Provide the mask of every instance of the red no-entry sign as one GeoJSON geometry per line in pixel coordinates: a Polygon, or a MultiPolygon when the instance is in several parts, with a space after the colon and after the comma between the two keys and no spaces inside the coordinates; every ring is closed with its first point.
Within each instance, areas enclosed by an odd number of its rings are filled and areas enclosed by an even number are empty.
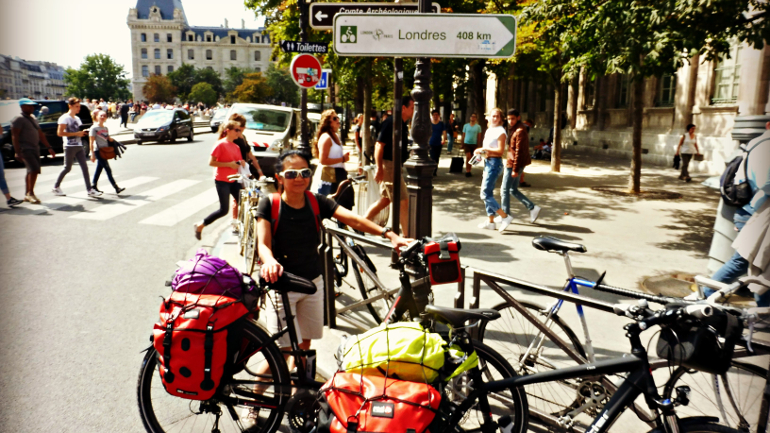
{"type": "Polygon", "coordinates": [[[290,69],[293,80],[301,87],[308,88],[312,88],[320,81],[322,71],[320,62],[313,56],[308,54],[302,54],[294,57],[290,65],[290,69]]]}

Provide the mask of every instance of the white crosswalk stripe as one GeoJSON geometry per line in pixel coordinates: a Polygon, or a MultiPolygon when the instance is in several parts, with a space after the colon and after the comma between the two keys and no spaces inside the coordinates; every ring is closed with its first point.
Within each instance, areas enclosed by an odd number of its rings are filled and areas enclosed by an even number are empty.
{"type": "MultiPolygon", "coordinates": [[[[81,206],[93,202],[95,202],[99,199],[89,198],[86,191],[80,191],[66,196],[54,196],[54,198],[48,199],[44,198],[41,205],[27,205],[32,209],[49,209],[54,210],[69,206],[81,206]]],[[[122,186],[128,190],[146,183],[159,179],[155,177],[141,176],[124,181],[122,186]]],[[[123,194],[126,194],[130,191],[127,191],[123,194]]]]}
{"type": "Polygon", "coordinates": [[[180,179],[141,193],[136,194],[114,202],[96,207],[80,214],[73,215],[69,218],[92,220],[106,220],[126,213],[181,191],[201,182],[194,180],[180,179]]]}
{"type": "MultiPolygon", "coordinates": [[[[23,195],[26,184],[26,171],[24,171],[24,175],[20,179],[10,180],[7,179],[7,183],[9,188],[13,194],[16,194],[16,191],[20,191],[17,195],[23,195]]],[[[42,174],[38,176],[36,183],[36,190],[42,185],[46,187],[40,191],[50,188],[48,184],[52,184],[58,176],[60,169],[54,173],[42,174]]],[[[6,169],[6,176],[8,172],[6,169]]]]}
{"type": "Polygon", "coordinates": [[[172,226],[188,218],[202,209],[218,202],[218,198],[216,192],[211,189],[202,193],[169,208],[161,212],[139,222],[141,224],[146,224],[164,226],[172,226]]]}

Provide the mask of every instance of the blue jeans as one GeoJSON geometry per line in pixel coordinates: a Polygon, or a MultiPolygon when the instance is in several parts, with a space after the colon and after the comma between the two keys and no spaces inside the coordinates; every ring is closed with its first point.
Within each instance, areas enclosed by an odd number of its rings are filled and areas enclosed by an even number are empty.
{"type": "Polygon", "coordinates": [[[488,216],[494,215],[500,207],[494,196],[494,190],[497,178],[499,177],[503,167],[502,162],[502,158],[488,158],[485,163],[482,180],[480,197],[484,202],[486,211],[488,216]]]}
{"type": "Polygon", "coordinates": [[[453,147],[454,139],[453,134],[450,132],[448,132],[447,135],[447,153],[451,153],[453,147]]]}
{"type": "Polygon", "coordinates": [[[0,192],[1,190],[3,194],[9,194],[9,190],[6,181],[4,174],[4,166],[2,158],[0,158],[0,192]]]}
{"type": "Polygon", "coordinates": [[[97,184],[101,174],[102,170],[106,171],[109,180],[113,187],[117,188],[117,185],[113,177],[112,173],[111,168],[108,161],[100,156],[98,150],[96,150],[95,155],[97,160],[97,164],[92,182],[93,187],[97,187],[97,184]]]}
{"type": "Polygon", "coordinates": [[[533,202],[520,192],[518,188],[521,176],[521,172],[515,177],[511,176],[512,172],[512,168],[505,168],[504,177],[502,182],[501,193],[502,211],[507,214],[510,214],[510,196],[512,195],[524,205],[529,211],[533,210],[535,206],[533,202]]]}
{"type": "MultiPolygon", "coordinates": [[[[727,284],[731,284],[738,280],[741,276],[746,275],[749,267],[749,262],[736,252],[728,261],[713,274],[712,279],[727,284]]],[[[753,294],[758,307],[766,307],[770,306],[770,290],[762,295],[753,294]]],[[[704,295],[708,297],[716,291],[704,286],[704,295]]]]}

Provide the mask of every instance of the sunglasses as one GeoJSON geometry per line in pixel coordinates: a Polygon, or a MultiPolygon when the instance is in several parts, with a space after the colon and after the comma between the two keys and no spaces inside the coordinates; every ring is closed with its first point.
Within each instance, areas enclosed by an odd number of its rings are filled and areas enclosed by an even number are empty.
{"type": "Polygon", "coordinates": [[[290,180],[296,179],[297,177],[301,177],[302,179],[306,179],[312,177],[312,170],[308,168],[298,169],[290,169],[284,170],[281,174],[285,179],[290,180]]]}
{"type": "Polygon", "coordinates": [[[339,121],[339,117],[336,117],[336,116],[331,119],[334,121],[339,121]]]}

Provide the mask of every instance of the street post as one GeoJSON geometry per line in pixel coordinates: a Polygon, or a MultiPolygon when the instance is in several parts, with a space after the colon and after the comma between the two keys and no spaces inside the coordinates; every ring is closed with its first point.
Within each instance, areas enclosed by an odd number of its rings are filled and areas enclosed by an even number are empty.
{"type": "MultiPolygon", "coordinates": [[[[311,153],[308,134],[309,130],[307,115],[307,89],[303,87],[301,90],[300,113],[301,118],[300,123],[300,144],[297,149],[307,154],[311,153]]],[[[308,16],[309,0],[299,0],[300,18],[300,32],[299,34],[301,42],[307,42],[308,34],[308,16]]]]}
{"type": "MultiPolygon", "coordinates": [[[[392,213],[393,230],[398,234],[400,230],[401,191],[400,187],[401,171],[400,169],[402,161],[401,142],[402,127],[403,123],[402,116],[403,74],[403,59],[397,56],[394,60],[394,96],[393,119],[393,153],[392,157],[394,170],[392,213]]],[[[392,263],[396,263],[398,259],[398,252],[394,250],[392,253],[392,263]]]]}

